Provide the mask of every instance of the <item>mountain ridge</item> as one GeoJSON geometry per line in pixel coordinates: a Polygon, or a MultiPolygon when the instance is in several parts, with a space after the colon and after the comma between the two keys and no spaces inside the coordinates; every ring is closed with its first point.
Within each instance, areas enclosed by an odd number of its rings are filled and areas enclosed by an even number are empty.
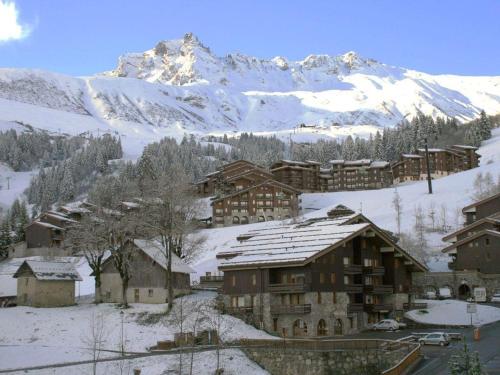
{"type": "Polygon", "coordinates": [[[337,56],[318,54],[310,55],[299,61],[292,61],[280,56],[269,59],[262,59],[233,52],[222,57],[215,56],[194,34],[188,33],[181,39],[158,42],[152,49],[138,53],[128,53],[119,57],[117,67],[113,70],[84,77],[75,77],[33,69],[0,68],[0,121],[23,121],[36,127],[49,128],[61,123],[66,132],[101,129],[143,138],[145,143],[166,135],[180,137],[187,132],[197,135],[248,132],[304,139],[353,135],[365,136],[383,127],[392,127],[405,118],[410,118],[421,113],[435,117],[454,117],[461,121],[468,121],[477,117],[482,109],[492,115],[500,112],[500,76],[478,76],[434,75],[389,65],[359,55],[353,51],[337,56]],[[312,126],[299,131],[300,124],[312,126]]]}

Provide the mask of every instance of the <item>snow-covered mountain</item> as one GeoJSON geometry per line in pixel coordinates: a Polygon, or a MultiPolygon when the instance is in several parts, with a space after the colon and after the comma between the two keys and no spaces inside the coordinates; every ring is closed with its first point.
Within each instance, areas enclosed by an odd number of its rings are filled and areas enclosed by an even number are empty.
{"type": "Polygon", "coordinates": [[[114,130],[145,142],[166,135],[178,136],[187,133],[199,134],[250,131],[283,135],[295,132],[298,124],[316,125],[316,129],[305,129],[300,131],[332,136],[352,133],[365,135],[378,127],[392,126],[405,117],[412,117],[420,112],[435,116],[453,116],[465,121],[477,117],[481,109],[491,114],[500,112],[500,77],[470,77],[447,75],[433,75],[387,65],[349,52],[341,56],[311,55],[300,61],[289,61],[282,56],[268,60],[237,54],[230,54],[224,57],[217,57],[192,34],[186,34],[183,39],[159,42],[154,48],[143,53],[132,53],[120,56],[117,69],[89,77],[73,77],[37,70],[15,69],[0,69],[0,121],[20,121],[39,127],[71,133],[100,129],[104,131],[114,130]]]}

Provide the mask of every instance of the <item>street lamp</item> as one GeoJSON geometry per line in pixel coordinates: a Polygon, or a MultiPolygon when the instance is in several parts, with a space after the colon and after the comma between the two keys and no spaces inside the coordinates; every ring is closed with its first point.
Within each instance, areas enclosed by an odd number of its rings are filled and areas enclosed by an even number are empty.
{"type": "Polygon", "coordinates": [[[121,323],[121,355],[124,356],[124,314],[123,310],[120,311],[121,323]]]}

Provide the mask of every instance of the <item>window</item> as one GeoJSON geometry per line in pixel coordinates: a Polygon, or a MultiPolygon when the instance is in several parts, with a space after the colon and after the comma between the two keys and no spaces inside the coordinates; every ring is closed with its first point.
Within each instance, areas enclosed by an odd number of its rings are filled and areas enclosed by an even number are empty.
{"type": "Polygon", "coordinates": [[[245,305],[245,303],[244,296],[238,296],[237,305],[239,307],[244,307],[245,305]]]}
{"type": "Polygon", "coordinates": [[[325,321],[326,320],[320,319],[318,323],[317,330],[317,335],[320,336],[325,336],[328,334],[327,325],[325,321]]]}
{"type": "Polygon", "coordinates": [[[487,238],[485,240],[485,245],[488,246],[489,246],[490,242],[490,240],[491,239],[487,238]]]}
{"type": "Polygon", "coordinates": [[[317,292],[317,303],[320,304],[322,303],[322,297],[321,292],[317,292]]]}
{"type": "Polygon", "coordinates": [[[352,317],[348,317],[349,325],[349,326],[351,329],[354,328],[354,321],[352,317]]]}
{"type": "Polygon", "coordinates": [[[373,278],[370,276],[366,276],[365,279],[365,285],[373,285],[373,278]]]}
{"type": "Polygon", "coordinates": [[[345,275],[344,278],[344,283],[345,285],[349,285],[350,283],[349,276],[345,275]]]}
{"type": "Polygon", "coordinates": [[[368,258],[364,258],[364,265],[365,267],[369,267],[372,266],[372,259],[368,258]]]}
{"type": "Polygon", "coordinates": [[[111,299],[111,292],[110,291],[106,291],[106,300],[110,301],[109,300],[111,299]]]}
{"type": "Polygon", "coordinates": [[[344,257],[343,260],[343,264],[346,265],[346,266],[350,264],[350,258],[348,257],[344,257]]]}
{"type": "Polygon", "coordinates": [[[324,284],[325,280],[325,276],[324,273],[320,273],[319,276],[319,280],[320,284],[324,284]]]}
{"type": "Polygon", "coordinates": [[[252,274],[252,285],[255,286],[256,284],[256,274],[252,274]]]}
{"type": "Polygon", "coordinates": [[[153,289],[148,289],[148,297],[153,297],[153,289]]]}
{"type": "Polygon", "coordinates": [[[277,332],[278,330],[278,318],[273,318],[273,331],[277,332]]]}
{"type": "Polygon", "coordinates": [[[256,306],[256,297],[255,295],[251,295],[251,299],[250,301],[251,305],[250,305],[251,307],[256,306]]]}
{"type": "Polygon", "coordinates": [[[238,307],[238,297],[236,296],[232,296],[231,299],[231,307],[238,307]]]}
{"type": "Polygon", "coordinates": [[[235,275],[232,275],[231,278],[231,286],[233,286],[233,288],[236,284],[236,279],[235,275]]]}

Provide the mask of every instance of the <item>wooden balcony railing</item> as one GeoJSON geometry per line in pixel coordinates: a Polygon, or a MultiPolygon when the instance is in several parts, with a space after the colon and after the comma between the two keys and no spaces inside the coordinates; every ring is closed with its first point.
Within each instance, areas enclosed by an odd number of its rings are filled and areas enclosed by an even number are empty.
{"type": "Polygon", "coordinates": [[[273,314],[307,314],[311,312],[311,305],[309,304],[298,304],[296,305],[271,305],[270,310],[272,315],[273,314]]]}
{"type": "Polygon", "coordinates": [[[350,264],[348,265],[344,265],[344,274],[361,274],[363,271],[363,266],[361,265],[354,264],[350,264]]]}
{"type": "Polygon", "coordinates": [[[364,266],[363,269],[364,274],[368,275],[379,276],[383,276],[385,273],[385,267],[381,266],[364,266]]]}
{"type": "Polygon", "coordinates": [[[224,276],[210,275],[211,276],[204,275],[206,276],[200,276],[200,281],[201,283],[206,282],[223,282],[224,280],[224,276]]]}
{"type": "Polygon", "coordinates": [[[310,286],[309,284],[301,283],[278,283],[274,284],[269,284],[268,288],[270,293],[301,293],[306,292],[310,290],[310,286]]]}
{"type": "Polygon", "coordinates": [[[380,294],[390,294],[394,293],[394,289],[393,285],[365,285],[364,288],[367,293],[380,294]]]}
{"type": "Polygon", "coordinates": [[[345,292],[350,293],[362,293],[363,291],[363,285],[361,284],[345,284],[344,287],[345,292]]]}
{"type": "Polygon", "coordinates": [[[365,304],[365,309],[368,311],[375,312],[379,312],[392,311],[393,309],[393,305],[391,304],[382,304],[376,303],[374,304],[365,304]]]}
{"type": "Polygon", "coordinates": [[[231,314],[239,315],[244,314],[249,314],[253,312],[253,307],[246,306],[244,307],[236,307],[228,306],[224,309],[226,313],[231,314]]]}

